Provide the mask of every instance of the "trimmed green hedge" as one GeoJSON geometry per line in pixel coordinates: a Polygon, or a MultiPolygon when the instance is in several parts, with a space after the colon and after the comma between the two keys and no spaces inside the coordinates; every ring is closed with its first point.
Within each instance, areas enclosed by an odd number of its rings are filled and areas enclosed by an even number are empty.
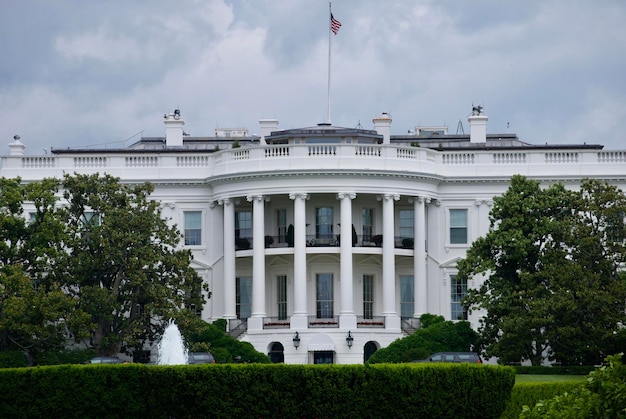
{"type": "Polygon", "coordinates": [[[596,366],[513,366],[516,370],[517,374],[549,375],[586,375],[595,370],[596,366]]]}
{"type": "Polygon", "coordinates": [[[0,370],[0,417],[126,418],[133,417],[170,418],[234,417],[251,418],[319,418],[389,417],[432,418],[500,418],[515,381],[514,369],[507,367],[466,364],[381,364],[372,366],[354,365],[283,365],[247,364],[168,366],[149,366],[137,364],[115,365],[71,365],[0,370]]]}
{"type": "Polygon", "coordinates": [[[522,411],[522,407],[525,405],[533,408],[538,401],[551,399],[555,396],[570,392],[575,388],[582,386],[585,382],[577,381],[569,382],[546,382],[516,383],[513,388],[511,394],[511,398],[507,404],[504,412],[501,417],[504,419],[517,419],[522,411]]]}

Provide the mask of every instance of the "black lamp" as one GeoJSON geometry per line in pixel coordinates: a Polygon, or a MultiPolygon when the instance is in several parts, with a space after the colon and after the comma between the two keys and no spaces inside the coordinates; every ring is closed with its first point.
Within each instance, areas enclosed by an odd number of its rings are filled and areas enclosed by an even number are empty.
{"type": "Polygon", "coordinates": [[[293,345],[297,350],[300,344],[300,340],[299,333],[296,331],[293,338],[293,345]]]}
{"type": "Polygon", "coordinates": [[[352,347],[354,338],[352,336],[350,331],[349,330],[348,335],[346,338],[347,345],[350,349],[352,347]]]}

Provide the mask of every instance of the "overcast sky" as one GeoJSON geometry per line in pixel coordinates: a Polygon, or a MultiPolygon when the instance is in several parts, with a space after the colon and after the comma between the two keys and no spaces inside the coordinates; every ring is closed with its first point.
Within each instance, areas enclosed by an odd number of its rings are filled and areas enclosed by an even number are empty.
{"type": "MultiPolygon", "coordinates": [[[[185,131],[194,136],[211,136],[216,128],[248,127],[250,134],[260,133],[258,119],[277,118],[281,129],[308,127],[327,120],[329,6],[327,0],[53,0],[0,0],[0,154],[8,154],[8,145],[17,133],[27,147],[26,154],[42,154],[44,149],[94,145],[125,146],[144,136],[164,136],[163,115],[179,108],[186,123],[185,131]]],[[[473,104],[484,105],[489,133],[515,132],[525,142],[569,144],[586,142],[606,145],[606,149],[626,149],[623,134],[626,122],[626,0],[334,0],[332,14],[343,24],[338,34],[332,36],[331,121],[335,126],[373,128],[372,118],[386,111],[393,117],[392,134],[405,134],[419,125],[445,125],[455,134],[460,120],[469,134],[467,119],[473,104]]]]}

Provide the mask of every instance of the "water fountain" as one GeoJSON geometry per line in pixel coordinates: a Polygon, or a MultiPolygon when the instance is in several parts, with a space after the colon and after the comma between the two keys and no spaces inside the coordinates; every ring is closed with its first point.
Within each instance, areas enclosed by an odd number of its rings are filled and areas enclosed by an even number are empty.
{"type": "Polygon", "coordinates": [[[157,365],[183,365],[188,363],[188,355],[187,350],[185,347],[183,338],[177,325],[172,321],[170,321],[164,332],[158,345],[158,354],[157,365]]]}

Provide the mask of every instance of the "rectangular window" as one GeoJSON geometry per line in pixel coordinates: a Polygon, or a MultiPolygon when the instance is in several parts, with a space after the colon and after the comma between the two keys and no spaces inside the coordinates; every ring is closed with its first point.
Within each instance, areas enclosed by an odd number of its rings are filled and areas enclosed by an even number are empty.
{"type": "Polygon", "coordinates": [[[196,245],[201,245],[202,243],[201,237],[202,229],[201,211],[184,211],[184,244],[189,246],[196,245]]]}
{"type": "Polygon", "coordinates": [[[316,274],[316,316],[318,319],[327,318],[334,318],[333,305],[333,274],[316,274]]]}
{"type": "Polygon", "coordinates": [[[321,207],[316,209],[316,239],[334,239],[333,234],[333,220],[334,222],[333,207],[321,207]]]}
{"type": "Polygon", "coordinates": [[[277,278],[277,288],[278,320],[287,320],[287,275],[278,275],[277,278]]]}
{"type": "Polygon", "coordinates": [[[84,220],[84,224],[87,226],[97,226],[101,225],[100,219],[100,215],[98,213],[94,212],[86,212],[83,214],[84,220]]]}
{"type": "Polygon", "coordinates": [[[401,240],[407,238],[414,238],[414,211],[412,210],[401,209],[399,212],[399,235],[401,240]]]}
{"type": "Polygon", "coordinates": [[[467,293],[467,280],[457,279],[456,275],[450,275],[451,291],[451,320],[468,320],[468,315],[467,310],[461,303],[463,299],[467,293]]]}
{"type": "Polygon", "coordinates": [[[276,222],[278,238],[278,243],[286,243],[287,229],[287,212],[285,208],[281,209],[276,209],[276,222]]]}
{"type": "Polygon", "coordinates": [[[414,277],[411,275],[400,275],[400,298],[401,318],[412,318],[414,314],[414,277]]]}
{"type": "Polygon", "coordinates": [[[236,315],[238,319],[246,319],[251,316],[252,294],[252,277],[236,277],[236,315]]]}
{"type": "Polygon", "coordinates": [[[241,238],[251,240],[252,238],[252,211],[238,211],[235,215],[235,238],[241,238]]]}
{"type": "Polygon", "coordinates": [[[362,242],[370,242],[373,234],[373,225],[374,215],[373,208],[362,208],[362,242]]]}
{"type": "Polygon", "coordinates": [[[374,296],[373,287],[374,279],[373,275],[363,275],[363,315],[364,319],[373,319],[374,307],[374,296]]]}
{"type": "Polygon", "coordinates": [[[450,209],[450,244],[467,244],[467,209],[450,209]]]}

